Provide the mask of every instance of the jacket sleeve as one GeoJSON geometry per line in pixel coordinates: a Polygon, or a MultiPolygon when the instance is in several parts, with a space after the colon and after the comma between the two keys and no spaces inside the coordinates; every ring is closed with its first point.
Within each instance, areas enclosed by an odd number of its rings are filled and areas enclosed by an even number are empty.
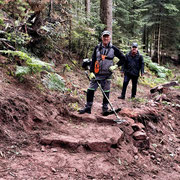
{"type": "Polygon", "coordinates": [[[144,74],[144,60],[142,55],[140,55],[141,68],[141,75],[144,74]]]}
{"type": "Polygon", "coordinates": [[[121,68],[121,72],[125,72],[125,71],[127,68],[127,61],[128,55],[126,54],[124,63],[123,64],[121,68]]]}
{"type": "Polygon", "coordinates": [[[90,72],[94,72],[94,68],[96,59],[96,51],[98,47],[97,45],[94,49],[92,56],[92,61],[90,67],[90,72]]]}
{"type": "Polygon", "coordinates": [[[117,47],[113,46],[114,51],[114,55],[120,60],[117,62],[118,67],[123,65],[125,61],[125,56],[124,55],[117,47]]]}

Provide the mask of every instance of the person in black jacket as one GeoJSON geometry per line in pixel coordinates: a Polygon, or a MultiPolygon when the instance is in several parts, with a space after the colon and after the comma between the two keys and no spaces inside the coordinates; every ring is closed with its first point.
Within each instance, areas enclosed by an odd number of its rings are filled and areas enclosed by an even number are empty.
{"type": "MultiPolygon", "coordinates": [[[[89,87],[87,91],[87,101],[85,106],[86,107],[79,111],[80,114],[89,113],[90,115],[93,102],[94,94],[94,93],[98,87],[97,81],[98,81],[105,93],[108,98],[109,98],[110,91],[111,77],[113,72],[117,67],[122,65],[123,64],[125,60],[125,56],[123,54],[118,48],[111,44],[110,39],[111,41],[111,36],[109,31],[104,31],[102,34],[102,42],[98,45],[95,48],[92,57],[92,61],[90,67],[90,75],[89,77],[91,81],[89,87]],[[119,59],[118,63],[114,66],[113,59],[116,55],[119,59]]],[[[108,102],[107,98],[103,95],[102,112],[105,113],[108,111],[108,102]]]]}
{"type": "Polygon", "coordinates": [[[126,59],[124,65],[122,67],[122,71],[120,72],[124,73],[124,79],[122,91],[121,96],[117,97],[120,99],[125,99],[126,90],[128,85],[129,81],[132,80],[132,87],[131,98],[135,98],[137,89],[137,85],[139,74],[141,71],[141,76],[145,75],[144,74],[144,62],[142,54],[141,56],[138,50],[138,45],[137,43],[133,43],[131,49],[131,51],[127,54],[126,55],[126,59]]]}

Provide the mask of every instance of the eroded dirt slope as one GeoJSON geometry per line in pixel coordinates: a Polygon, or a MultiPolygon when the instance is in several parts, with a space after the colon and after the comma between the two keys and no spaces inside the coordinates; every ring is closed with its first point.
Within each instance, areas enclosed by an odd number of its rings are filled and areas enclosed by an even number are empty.
{"type": "Polygon", "coordinates": [[[43,91],[38,89],[38,80],[35,78],[29,78],[24,83],[20,83],[12,77],[8,76],[5,71],[1,68],[0,79],[0,143],[0,179],[75,179],[118,179],[127,180],[136,179],[149,180],[153,179],[164,180],[176,180],[180,179],[180,120],[179,116],[180,108],[180,92],[174,88],[170,88],[165,92],[166,100],[150,94],[149,88],[143,86],[139,86],[137,98],[133,101],[128,98],[130,95],[130,87],[128,90],[126,100],[117,100],[121,90],[114,84],[112,84],[112,91],[110,99],[114,107],[121,107],[122,110],[118,113],[119,117],[126,120],[126,123],[118,124],[113,121],[117,116],[101,117],[101,106],[102,96],[100,91],[96,92],[95,101],[91,115],[80,115],[72,108],[72,104],[77,104],[82,107],[84,102],[85,95],[84,91],[88,86],[88,82],[85,78],[85,75],[76,70],[76,73],[70,72],[63,74],[64,78],[68,81],[68,86],[73,89],[74,87],[74,93],[66,93],[50,92],[44,89],[43,91]],[[138,99],[140,96],[144,101],[138,99]]]}

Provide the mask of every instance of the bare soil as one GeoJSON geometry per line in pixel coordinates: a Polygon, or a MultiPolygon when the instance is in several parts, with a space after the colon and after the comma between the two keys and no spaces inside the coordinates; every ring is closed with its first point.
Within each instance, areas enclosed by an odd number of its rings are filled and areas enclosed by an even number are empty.
{"type": "Polygon", "coordinates": [[[119,107],[122,109],[118,114],[119,118],[127,121],[121,124],[114,122],[117,116],[113,115],[105,117],[101,116],[102,93],[98,90],[95,95],[94,106],[93,104],[92,114],[86,114],[80,115],[76,112],[78,108],[83,107],[85,100],[85,91],[88,86],[88,81],[82,71],[79,70],[61,73],[61,68],[57,66],[57,70],[66,79],[67,87],[73,91],[64,93],[56,92],[51,92],[46,89],[41,87],[38,76],[31,77],[27,77],[23,83],[11,76],[7,75],[7,70],[1,67],[0,76],[0,179],[17,179],[24,180],[47,179],[51,180],[60,179],[84,180],[88,179],[127,180],[149,180],[153,179],[164,180],[180,180],[180,91],[172,87],[167,89],[163,94],[166,100],[161,99],[158,102],[157,95],[150,94],[150,88],[140,85],[138,87],[137,98],[133,100],[129,99],[131,90],[130,84],[127,93],[127,97],[124,101],[117,98],[120,94],[121,90],[113,80],[110,100],[115,108],[119,107]]]}

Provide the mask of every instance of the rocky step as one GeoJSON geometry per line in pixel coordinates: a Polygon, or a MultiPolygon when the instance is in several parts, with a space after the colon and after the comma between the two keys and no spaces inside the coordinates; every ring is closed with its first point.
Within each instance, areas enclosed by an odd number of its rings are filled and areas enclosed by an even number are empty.
{"type": "MultiPolygon", "coordinates": [[[[72,117],[74,121],[78,120],[82,122],[89,122],[96,123],[94,122],[101,123],[112,124],[116,124],[116,120],[126,120],[126,118],[122,117],[117,118],[114,114],[106,116],[102,116],[99,112],[99,114],[90,114],[84,113],[86,114],[80,114],[76,112],[72,112],[74,113],[70,113],[70,117],[72,117]]],[[[123,124],[125,124],[124,122],[123,124]]]]}
{"type": "Polygon", "coordinates": [[[65,148],[69,148],[73,150],[75,150],[81,147],[92,151],[105,152],[110,151],[111,147],[115,147],[119,145],[122,140],[123,136],[123,133],[118,127],[114,126],[107,127],[103,126],[105,127],[88,127],[84,129],[79,129],[76,134],[71,133],[67,134],[64,133],[60,134],[52,133],[47,135],[43,135],[41,138],[41,144],[45,145],[56,146],[60,146],[65,148]]]}

